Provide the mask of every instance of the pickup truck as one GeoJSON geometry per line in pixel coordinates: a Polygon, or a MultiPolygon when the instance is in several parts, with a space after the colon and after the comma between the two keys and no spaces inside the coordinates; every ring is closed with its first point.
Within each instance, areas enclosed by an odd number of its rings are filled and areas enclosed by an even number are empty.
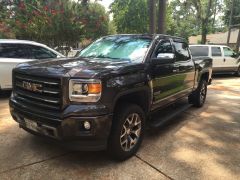
{"type": "Polygon", "coordinates": [[[37,61],[21,64],[13,70],[13,90],[10,99],[10,111],[14,120],[18,122],[21,128],[33,134],[45,136],[67,145],[77,144],[81,150],[100,150],[107,149],[113,157],[119,160],[124,160],[135,154],[139,148],[143,138],[146,126],[150,124],[154,127],[158,127],[166,119],[152,120],[153,113],[180,100],[181,98],[188,97],[190,103],[197,107],[203,106],[207,92],[207,85],[211,83],[212,67],[212,59],[208,57],[197,58],[193,60],[186,41],[182,38],[165,35],[112,35],[98,39],[82,51],[79,57],[47,61],[37,61]]]}

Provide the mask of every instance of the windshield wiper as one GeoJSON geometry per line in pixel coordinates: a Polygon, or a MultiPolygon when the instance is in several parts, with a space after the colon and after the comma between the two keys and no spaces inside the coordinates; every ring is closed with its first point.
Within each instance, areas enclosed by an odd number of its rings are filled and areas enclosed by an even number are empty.
{"type": "Polygon", "coordinates": [[[96,56],[96,58],[100,58],[113,59],[119,59],[121,58],[116,58],[108,56],[100,55],[98,56],[96,56]]]}

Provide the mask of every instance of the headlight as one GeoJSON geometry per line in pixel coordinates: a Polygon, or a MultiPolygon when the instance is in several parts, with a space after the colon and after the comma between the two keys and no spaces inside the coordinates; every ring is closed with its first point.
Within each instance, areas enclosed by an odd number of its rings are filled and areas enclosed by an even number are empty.
{"type": "Polygon", "coordinates": [[[100,99],[102,90],[102,85],[100,80],[93,80],[95,79],[89,80],[84,80],[76,79],[78,80],[73,79],[69,81],[69,97],[70,101],[81,102],[96,102],[100,99]]]}

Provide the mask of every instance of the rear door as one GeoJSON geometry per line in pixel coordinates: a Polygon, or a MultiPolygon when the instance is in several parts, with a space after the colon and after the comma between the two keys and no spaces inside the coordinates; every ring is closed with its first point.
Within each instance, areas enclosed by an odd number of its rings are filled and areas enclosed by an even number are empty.
{"type": "Polygon", "coordinates": [[[27,58],[29,58],[29,55],[24,44],[20,44],[2,43],[4,44],[0,44],[0,83],[1,89],[11,89],[12,87],[12,70],[17,64],[22,63],[27,61],[31,61],[27,58]]]}
{"type": "Polygon", "coordinates": [[[238,64],[239,61],[238,60],[235,56],[234,58],[234,54],[235,54],[233,50],[228,47],[223,47],[224,59],[224,67],[225,71],[236,71],[239,65],[238,64]]]}
{"type": "Polygon", "coordinates": [[[213,60],[213,70],[214,72],[223,71],[225,67],[226,64],[225,64],[222,50],[220,46],[211,46],[211,56],[213,60]]]}

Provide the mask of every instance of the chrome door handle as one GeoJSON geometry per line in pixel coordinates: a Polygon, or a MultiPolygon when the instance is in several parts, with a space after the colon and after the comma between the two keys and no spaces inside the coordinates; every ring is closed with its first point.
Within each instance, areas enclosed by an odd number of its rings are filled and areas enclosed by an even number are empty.
{"type": "Polygon", "coordinates": [[[176,73],[174,72],[179,72],[179,69],[174,69],[173,72],[176,73]]]}

